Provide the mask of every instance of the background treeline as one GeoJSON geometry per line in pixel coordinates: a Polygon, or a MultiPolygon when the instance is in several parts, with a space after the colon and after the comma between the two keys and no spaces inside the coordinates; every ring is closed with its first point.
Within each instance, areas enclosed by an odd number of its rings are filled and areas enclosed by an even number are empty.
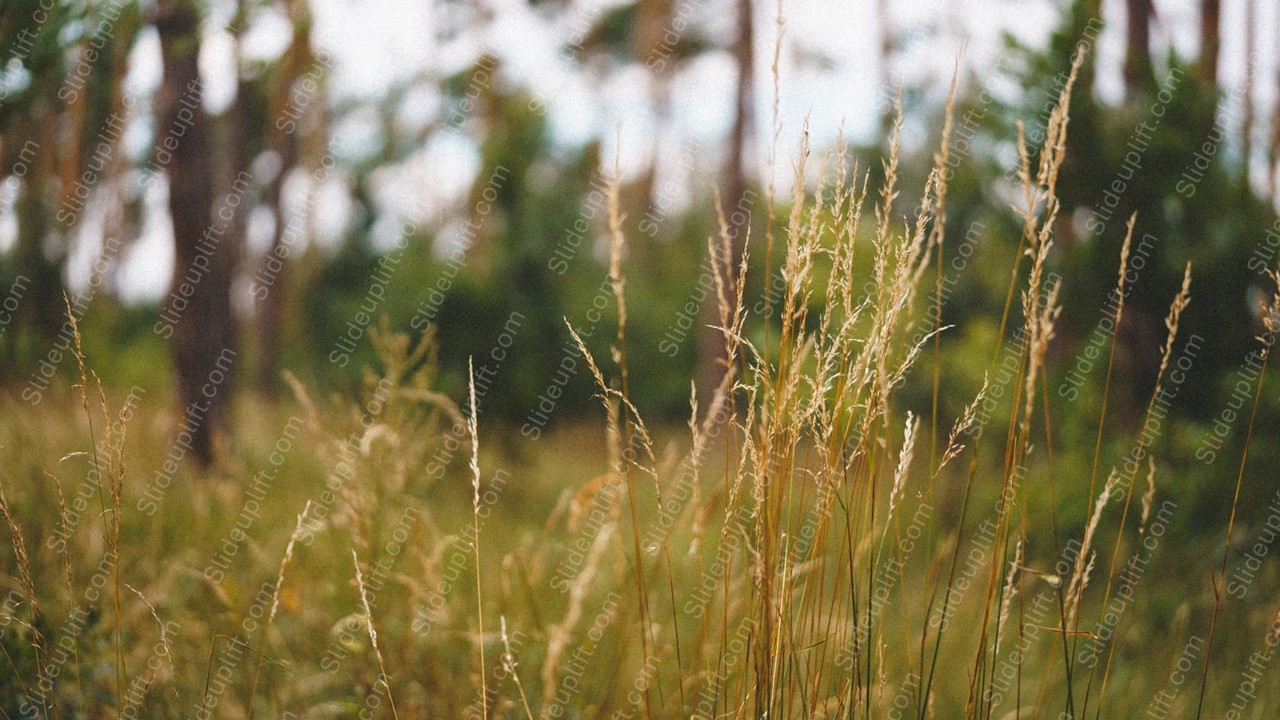
{"type": "MultiPolygon", "coordinates": [[[[445,30],[475,36],[473,62],[460,73],[418,78],[374,106],[336,106],[326,98],[332,59],[312,42],[310,10],[302,0],[207,6],[182,0],[77,4],[23,0],[7,3],[0,45],[9,49],[0,119],[10,241],[0,259],[0,290],[15,298],[0,337],[0,372],[15,395],[49,386],[41,362],[69,378],[70,360],[49,361],[67,343],[65,292],[101,370],[122,381],[164,385],[164,352],[172,356],[178,395],[188,405],[224,348],[235,349],[238,385],[268,398],[280,392],[282,367],[322,387],[351,388],[373,352],[363,335],[385,315],[394,329],[436,333],[445,390],[459,391],[466,358],[486,356],[515,316],[519,326],[501,366],[502,390],[486,400],[486,412],[519,427],[533,419],[550,386],[558,386],[550,425],[588,406],[590,374],[564,371],[573,352],[564,319],[584,327],[594,303],[608,303],[604,190],[613,165],[596,140],[573,146],[556,137],[542,100],[520,85],[482,41],[486,19],[459,11],[445,30]],[[380,219],[370,180],[433,138],[459,132],[479,149],[472,190],[455,211],[412,227],[401,249],[376,240],[380,219]],[[216,117],[203,109],[199,57],[202,25],[217,15],[237,42],[259,22],[288,20],[290,40],[268,61],[237,54],[235,99],[216,117]],[[166,188],[177,263],[172,286],[158,305],[122,301],[121,259],[147,223],[144,205],[155,184],[166,188]],[[150,32],[160,39],[164,73],[156,92],[136,96],[125,89],[129,53],[150,32]],[[322,180],[343,182],[355,209],[336,243],[316,241],[322,180]],[[412,133],[397,132],[397,107],[420,84],[440,89],[437,119],[412,133]],[[355,153],[335,146],[335,128],[356,118],[376,128],[374,144],[355,153]],[[119,118],[149,114],[147,143],[126,143],[119,118]],[[299,178],[311,179],[305,202],[289,204],[284,187],[299,178]],[[252,217],[273,229],[250,243],[252,217]],[[365,323],[349,328],[363,306],[374,308],[365,323]],[[84,253],[98,261],[70,267],[84,253]]],[[[1000,325],[1009,269],[1002,260],[1020,233],[1006,207],[1014,199],[1017,122],[1035,148],[1073,53],[1084,48],[1087,58],[1074,94],[1054,269],[1064,276],[1067,306],[1100,310],[1064,316],[1050,382],[1056,398],[1098,392],[1106,364],[1085,356],[1104,319],[1126,221],[1136,212],[1141,269],[1121,327],[1112,390],[1136,419],[1154,377],[1166,299],[1176,291],[1186,261],[1195,266],[1195,305],[1187,321],[1207,346],[1177,412],[1210,421],[1260,327],[1255,304],[1279,243],[1272,228],[1280,114],[1258,106],[1254,86],[1275,80],[1253,71],[1241,92],[1218,88],[1219,3],[1201,2],[1200,51],[1190,58],[1150,43],[1157,8],[1137,0],[1106,16],[1097,0],[1079,0],[1063,10],[1047,49],[1009,43],[999,66],[961,73],[951,149],[948,236],[941,265],[949,273],[940,322],[958,327],[940,342],[957,383],[980,379],[1000,325]],[[1124,99],[1116,105],[1098,100],[1097,39],[1106,24],[1125,27],[1124,99]],[[995,92],[1013,82],[1021,92],[995,92]]],[[[705,332],[715,294],[705,239],[716,230],[713,187],[718,190],[739,253],[745,240],[759,260],[766,258],[767,194],[753,151],[771,123],[750,100],[757,87],[759,10],[738,2],[732,30],[676,3],[645,0],[611,6],[564,38],[564,52],[590,84],[640,67],[649,73],[656,116],[668,116],[673,75],[704,52],[729,52],[737,69],[732,123],[717,146],[669,147],[654,139],[652,170],[628,178],[622,193],[632,303],[629,357],[646,382],[635,391],[641,409],[676,421],[688,412],[688,377],[712,378],[717,344],[705,332]],[[688,168],[690,196],[674,199],[656,174],[659,162],[688,168]]],[[[935,138],[943,121],[937,92],[902,87],[905,115],[935,138]]],[[[919,52],[920,37],[898,37],[881,2],[878,44],[887,68],[900,53],[919,52]]],[[[933,153],[924,142],[906,149],[903,187],[920,187],[933,153]]],[[[748,298],[768,298],[777,282],[759,262],[748,277],[748,298]]],[[[852,149],[861,172],[880,173],[879,146],[852,149]]],[[[606,353],[614,314],[608,310],[587,345],[606,353]]],[[[764,342],[767,301],[753,301],[752,338],[764,342]]],[[[542,2],[544,13],[567,12],[567,3],[542,2]]],[[[209,427],[225,424],[225,409],[214,407],[209,427]]],[[[884,128],[892,128],[892,102],[884,102],[884,128]]],[[[1255,21],[1246,30],[1254,54],[1255,21]]]]}

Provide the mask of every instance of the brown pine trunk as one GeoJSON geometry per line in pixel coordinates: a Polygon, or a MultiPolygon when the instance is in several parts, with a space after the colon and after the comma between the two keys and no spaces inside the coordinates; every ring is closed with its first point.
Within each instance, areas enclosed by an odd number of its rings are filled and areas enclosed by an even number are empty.
{"type": "MultiPolygon", "coordinates": [[[[176,316],[170,337],[185,428],[190,434],[190,450],[204,466],[214,459],[214,437],[227,429],[232,383],[229,359],[234,357],[235,328],[231,310],[230,289],[234,266],[234,227],[236,214],[225,197],[215,206],[208,122],[200,106],[201,92],[198,64],[200,18],[196,9],[182,0],[172,0],[159,5],[155,24],[161,37],[164,77],[157,102],[158,132],[185,125],[185,131],[166,168],[169,185],[169,208],[174,228],[175,262],[170,298],[185,297],[186,302],[176,316]]],[[[178,310],[179,304],[170,301],[165,310],[178,310]]]]}
{"type": "MultiPolygon", "coordinates": [[[[1094,49],[1084,55],[1079,73],[1077,83],[1081,91],[1080,96],[1091,102],[1095,95],[1097,72],[1096,73],[1098,51],[1094,49]]],[[[1102,21],[1103,17],[1101,0],[1087,0],[1084,4],[1084,14],[1083,23],[1080,27],[1083,32],[1091,21],[1095,20],[1102,21]]]]}
{"type": "MultiPolygon", "coordinates": [[[[1268,147],[1268,196],[1274,204],[1277,198],[1277,173],[1280,169],[1280,99],[1277,99],[1273,106],[1271,119],[1272,123],[1268,147]]],[[[1280,67],[1277,68],[1276,86],[1280,88],[1280,67]]],[[[1278,34],[1275,51],[1280,52],[1280,34],[1278,34]]]]}
{"type": "Polygon", "coordinates": [[[894,101],[898,91],[891,68],[894,44],[892,21],[888,0],[877,0],[875,5],[877,36],[877,48],[879,55],[877,61],[877,71],[880,90],[883,95],[883,111],[880,118],[882,135],[887,136],[892,129],[895,121],[894,101]]]}
{"type": "Polygon", "coordinates": [[[1241,133],[1242,147],[1242,158],[1241,169],[1243,182],[1248,186],[1250,175],[1249,171],[1253,147],[1253,136],[1255,120],[1254,105],[1254,81],[1256,42],[1255,24],[1257,19],[1255,0],[1245,0],[1246,21],[1245,28],[1246,72],[1243,90],[1243,113],[1241,133]]]}
{"type": "MultiPolygon", "coordinates": [[[[754,26],[751,0],[738,0],[739,30],[735,51],[739,75],[736,93],[734,122],[729,139],[729,156],[725,174],[722,202],[730,239],[728,251],[723,257],[722,281],[731,304],[728,310],[729,323],[736,312],[736,277],[742,260],[748,228],[748,213],[750,206],[746,185],[744,156],[748,133],[753,121],[754,26]]],[[[716,389],[729,369],[724,333],[705,326],[723,327],[725,323],[721,307],[717,300],[709,298],[703,305],[704,328],[699,335],[698,369],[699,385],[699,405],[705,413],[716,389]]]]}
{"type": "Polygon", "coordinates": [[[1150,51],[1150,36],[1151,0],[1126,0],[1126,56],[1124,68],[1124,75],[1127,97],[1131,99],[1154,84],[1154,74],[1150,51]]]}
{"type": "Polygon", "coordinates": [[[1200,67],[1203,78],[1211,85],[1216,85],[1218,80],[1218,59],[1220,47],[1220,0],[1201,0],[1200,9],[1200,67]]]}
{"type": "Polygon", "coordinates": [[[663,149],[667,139],[664,135],[670,115],[670,78],[675,74],[679,56],[672,54],[673,50],[664,45],[665,35],[673,20],[671,0],[641,0],[636,8],[634,56],[650,68],[649,78],[650,102],[655,118],[655,131],[653,135],[651,150],[651,161],[644,175],[639,181],[637,195],[650,207],[657,206],[656,178],[663,149]]]}
{"type": "Polygon", "coordinates": [[[37,339],[29,357],[34,358],[45,353],[54,341],[65,319],[64,286],[60,263],[49,259],[45,252],[44,245],[54,212],[48,206],[45,199],[48,180],[56,171],[51,153],[43,149],[56,146],[53,117],[46,115],[29,125],[32,131],[21,136],[38,138],[39,146],[24,181],[15,209],[18,221],[17,254],[17,271],[31,280],[30,299],[23,303],[30,313],[27,320],[37,339]]]}
{"type": "Polygon", "coordinates": [[[272,276],[272,281],[267,293],[257,305],[255,376],[255,384],[258,394],[264,398],[274,397],[278,388],[279,362],[281,337],[284,330],[285,286],[288,267],[282,251],[288,221],[282,210],[282,191],[284,178],[295,162],[295,145],[292,137],[284,136],[278,147],[282,159],[280,171],[266,190],[264,199],[275,214],[276,224],[268,259],[281,264],[272,276]]]}
{"type": "MultiPolygon", "coordinates": [[[[291,90],[316,59],[310,48],[311,19],[305,2],[297,0],[285,0],[285,10],[293,24],[293,37],[281,63],[281,78],[270,104],[265,131],[269,144],[281,158],[279,172],[263,191],[263,201],[275,216],[276,222],[271,245],[265,262],[271,263],[271,282],[264,297],[256,298],[256,349],[254,373],[256,391],[264,398],[274,397],[279,387],[279,364],[287,297],[288,252],[284,250],[285,237],[289,223],[282,210],[282,191],[285,178],[298,162],[300,139],[294,134],[302,131],[300,122],[280,124],[291,104],[291,90]]],[[[308,104],[319,103],[321,98],[312,98],[308,104]]]]}

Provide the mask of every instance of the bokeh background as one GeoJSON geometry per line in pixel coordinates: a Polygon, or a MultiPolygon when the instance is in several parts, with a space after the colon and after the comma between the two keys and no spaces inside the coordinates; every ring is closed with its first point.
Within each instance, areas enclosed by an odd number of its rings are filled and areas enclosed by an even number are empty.
{"type": "MultiPolygon", "coordinates": [[[[565,323],[607,364],[618,332],[610,269],[609,186],[616,184],[624,236],[630,397],[662,442],[685,431],[693,378],[702,397],[716,383],[721,345],[707,238],[724,233],[737,254],[748,253],[746,338],[765,349],[778,326],[779,262],[767,249],[803,193],[817,188],[823,165],[881,188],[891,136],[901,134],[897,213],[913,219],[936,155],[954,77],[940,308],[921,301],[914,329],[945,325],[926,368],[906,377],[894,410],[954,419],[999,368],[1019,318],[1003,321],[1020,234],[1019,134],[1038,161],[1050,111],[1080,50],[1049,270],[1062,280],[1062,305],[1043,388],[1057,476],[1088,479],[1095,454],[1114,460],[1135,445],[1159,371],[1168,307],[1192,263],[1191,301],[1178,336],[1195,338],[1195,359],[1156,439],[1161,491],[1179,499],[1178,543],[1163,555],[1123,682],[1139,683],[1143,662],[1174,664],[1189,620],[1209,616],[1212,574],[1235,506],[1233,569],[1244,546],[1272,552],[1273,469],[1280,461],[1280,383],[1253,368],[1280,248],[1280,5],[1262,0],[782,0],[379,0],[3,0],[0,35],[0,458],[21,458],[5,487],[48,577],[57,577],[58,503],[43,473],[85,453],[77,343],[115,409],[128,397],[145,407],[132,445],[142,469],[126,486],[130,539],[180,558],[169,569],[128,561],[191,632],[190,667],[202,660],[204,634],[243,610],[255,588],[231,571],[208,584],[182,574],[211,556],[256,468],[266,466],[289,413],[352,424],[375,401],[377,377],[413,378],[413,401],[463,405],[473,360],[485,451],[521,472],[485,544],[553,561],[567,546],[557,534],[571,495],[607,469],[598,389],[565,323]],[[1129,217],[1135,216],[1129,294],[1120,328],[1109,326],[1120,251],[1129,217]],[[1233,498],[1250,408],[1257,397],[1245,483],[1233,498]],[[1151,648],[1177,626],[1179,647],[1151,648]],[[1097,437],[1104,388],[1109,402],[1103,436],[1097,437]],[[1113,336],[1117,347],[1109,384],[1106,355],[1113,336]],[[170,469],[177,437],[191,443],[170,469]]],[[[431,461],[448,419],[414,410],[396,416],[405,446],[363,468],[444,520],[421,532],[439,562],[446,533],[473,509],[463,460],[431,461]]],[[[294,492],[259,526],[253,576],[273,576],[297,510],[342,456],[328,436],[285,463],[294,492]]],[[[1229,624],[1222,682],[1209,695],[1224,708],[1249,650],[1274,616],[1275,563],[1267,564],[1229,624]]],[[[430,678],[401,691],[447,717],[470,701],[448,695],[468,668],[427,665],[406,629],[414,608],[405,605],[394,658],[430,678]]],[[[351,612],[349,586],[315,589],[330,605],[283,600],[300,643],[351,612]]],[[[1078,535],[1091,507],[1083,493],[1062,504],[1031,492],[1031,506],[1078,535]]],[[[458,631],[428,655],[465,658],[471,647],[458,631]]],[[[397,502],[369,503],[367,515],[391,529],[397,502]]],[[[321,586],[342,544],[330,557],[303,559],[321,586]]],[[[984,417],[985,437],[1005,437],[1005,412],[984,417]]],[[[83,527],[75,543],[104,551],[83,527]]],[[[984,455],[974,466],[995,474],[998,461],[984,455]]],[[[1022,531],[1045,541],[1046,525],[1022,531]]]]}
{"type": "MultiPolygon", "coordinates": [[[[875,175],[900,90],[906,172],[922,179],[932,157],[953,69],[959,79],[949,232],[974,239],[977,256],[1017,238],[1009,208],[1019,119],[1035,147],[1077,38],[1087,37],[1089,54],[1075,100],[1056,267],[1070,274],[1068,304],[1095,307],[1104,302],[1128,214],[1139,213],[1138,233],[1155,238],[1130,327],[1122,332],[1120,381],[1145,392],[1164,303],[1191,259],[1200,289],[1192,316],[1214,353],[1185,411],[1208,417],[1217,380],[1242,357],[1257,329],[1246,321],[1277,242],[1271,228],[1277,152],[1277,8],[1262,2],[795,2],[785,5],[705,1],[425,3],[262,2],[54,3],[7,2],[4,15],[3,184],[0,188],[0,284],[7,292],[0,347],[7,391],[31,400],[57,384],[39,373],[58,337],[68,296],[103,375],[123,384],[166,385],[168,358],[198,326],[187,362],[233,347],[242,391],[272,397],[284,367],[316,384],[350,384],[373,355],[363,333],[385,315],[394,329],[437,331],[446,386],[457,390],[463,358],[483,352],[516,310],[527,318],[490,409],[518,426],[530,418],[569,341],[563,320],[580,323],[606,271],[602,192],[616,169],[623,187],[635,316],[633,359],[648,377],[636,394],[641,407],[671,419],[685,414],[688,379],[704,359],[705,238],[714,228],[714,188],[745,237],[759,242],[768,192],[788,199],[799,138],[805,132],[820,153],[843,140],[875,175]],[[214,229],[210,268],[186,311],[180,282],[206,228],[214,229]],[[347,324],[371,291],[368,311],[353,330],[347,324]],[[1120,171],[1131,177],[1121,193],[1106,194],[1120,171]],[[1136,139],[1143,147],[1129,171],[1123,164],[1136,139]]],[[[992,261],[962,274],[946,309],[947,347],[982,344],[1005,271],[992,261]]],[[[1069,359],[1099,318],[1077,312],[1060,334],[1061,354],[1069,359]]],[[[569,418],[589,401],[590,379],[576,373],[555,415],[569,418]]],[[[62,360],[52,370],[65,385],[74,365],[62,360]]],[[[759,271],[748,278],[757,296],[770,282],[759,271]]]]}

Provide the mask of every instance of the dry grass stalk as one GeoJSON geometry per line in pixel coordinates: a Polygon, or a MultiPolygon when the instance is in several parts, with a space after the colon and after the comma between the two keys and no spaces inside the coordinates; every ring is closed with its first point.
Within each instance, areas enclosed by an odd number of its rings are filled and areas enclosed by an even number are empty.
{"type": "MultiPolygon", "coordinates": [[[[1246,429],[1230,512],[1224,536],[1224,547],[1220,567],[1214,579],[1214,600],[1197,708],[1197,718],[1202,713],[1207,692],[1218,618],[1222,607],[1227,564],[1231,549],[1234,529],[1244,476],[1263,386],[1273,347],[1280,332],[1280,267],[1270,269],[1269,274],[1275,288],[1270,298],[1262,307],[1265,332],[1258,338],[1261,344],[1259,352],[1261,363],[1248,425],[1246,429]]],[[[1277,627],[1273,620],[1272,630],[1277,627]]]]}
{"type": "Polygon", "coordinates": [[[517,671],[517,663],[512,652],[511,646],[507,631],[507,625],[505,616],[500,616],[500,629],[504,652],[502,658],[503,666],[506,672],[511,675],[517,687],[525,714],[526,720],[533,720],[533,714],[529,706],[523,685],[517,671]]]}
{"type": "Polygon", "coordinates": [[[1067,626],[1073,629],[1077,628],[1078,610],[1084,590],[1088,583],[1096,553],[1092,552],[1092,544],[1102,513],[1115,490],[1119,487],[1123,478],[1120,472],[1113,469],[1094,504],[1085,527],[1080,547],[1066,591],[1067,626]]]}
{"type": "Polygon", "coordinates": [[[359,559],[354,549],[352,549],[352,555],[358,589],[364,614],[365,623],[372,647],[379,666],[379,681],[385,689],[392,716],[398,720],[398,715],[391,686],[390,680],[378,641],[377,632],[361,570],[359,559]]]}
{"type": "MultiPolygon", "coordinates": [[[[294,529],[290,536],[278,568],[270,606],[263,628],[262,642],[263,646],[258,655],[246,710],[246,716],[251,718],[257,694],[257,689],[272,625],[279,607],[279,596],[284,583],[286,569],[293,557],[295,545],[305,526],[307,517],[311,509],[311,501],[308,500],[297,517],[294,529]]],[[[372,632],[372,617],[366,602],[366,610],[372,632]]],[[[359,581],[359,568],[357,559],[357,577],[359,581]]],[[[388,685],[388,694],[390,697],[390,689],[388,685]]],[[[356,554],[353,549],[353,559],[356,554]]],[[[363,597],[363,586],[361,588],[363,597]]]]}
{"type": "Polygon", "coordinates": [[[1022,568],[1023,552],[1023,543],[1020,539],[1016,544],[1014,558],[1010,563],[1002,593],[1001,606],[997,622],[996,631],[997,641],[994,652],[998,657],[1000,646],[999,639],[1004,637],[1003,629],[1010,613],[1013,601],[1017,594],[1020,583],[1018,581],[1018,571],[1022,568]]]}
{"type": "Polygon", "coordinates": [[[1139,533],[1142,534],[1146,527],[1149,517],[1156,490],[1155,479],[1156,469],[1154,457],[1148,456],[1148,473],[1146,477],[1146,489],[1141,500],[1141,508],[1139,529],[1139,533]]]}
{"type": "MultiPolygon", "coordinates": [[[[487,699],[487,668],[484,645],[483,595],[481,585],[481,572],[479,532],[480,522],[480,496],[481,474],[479,464],[478,418],[473,361],[469,357],[468,364],[470,413],[467,419],[471,443],[470,467],[473,492],[473,548],[475,569],[478,627],[478,638],[481,684],[482,688],[481,697],[487,699]]],[[[482,702],[482,716],[487,718],[488,702],[482,702]]],[[[370,627],[372,632],[372,619],[370,615],[370,627]]],[[[390,688],[388,684],[388,693],[390,697],[390,688]]]]}

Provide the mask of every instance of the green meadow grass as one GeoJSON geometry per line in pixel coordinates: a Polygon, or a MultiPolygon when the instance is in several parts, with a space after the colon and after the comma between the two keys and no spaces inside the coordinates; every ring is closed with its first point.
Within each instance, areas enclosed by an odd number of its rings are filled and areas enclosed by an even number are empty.
{"type": "MultiPolygon", "coordinates": [[[[717,286],[721,335],[734,369],[686,428],[648,427],[629,395],[646,378],[626,363],[625,263],[616,185],[611,198],[612,280],[620,325],[616,357],[590,359],[601,402],[597,419],[562,424],[534,443],[484,417],[482,401],[437,393],[430,345],[384,330],[371,334],[380,360],[357,393],[330,392],[291,379],[292,396],[274,405],[242,398],[234,418],[235,440],[208,472],[181,461],[180,418],[163,389],[131,389],[95,378],[90,351],[76,387],[57,387],[36,407],[6,395],[0,418],[0,478],[7,544],[0,584],[0,709],[5,717],[813,718],[1197,717],[1270,717],[1280,703],[1268,654],[1277,643],[1273,569],[1240,599],[1225,593],[1223,570],[1237,569],[1246,533],[1225,515],[1208,537],[1197,531],[1157,460],[1125,467],[1123,453],[1143,439],[1108,429],[1106,404],[1072,406],[1099,435],[1059,448],[1045,397],[1047,351],[1059,313],[1093,309],[1061,308],[1046,262],[1052,241],[1069,83],[1035,165],[1025,154],[1022,245],[1008,259],[1011,284],[987,381],[909,410],[900,395],[907,380],[954,388],[923,310],[940,286],[947,134],[920,203],[905,216],[895,201],[897,139],[885,161],[887,186],[876,198],[859,171],[831,157],[821,187],[795,196],[753,266],[781,266],[787,283],[768,334],[752,330],[738,283],[717,286]],[[1014,372],[995,372],[1001,349],[1013,343],[1014,372]]],[[[1188,346],[1176,326],[1194,285],[1172,301],[1162,383],[1188,346]]],[[[708,243],[723,278],[741,272],[726,266],[727,234],[708,243]]]]}

